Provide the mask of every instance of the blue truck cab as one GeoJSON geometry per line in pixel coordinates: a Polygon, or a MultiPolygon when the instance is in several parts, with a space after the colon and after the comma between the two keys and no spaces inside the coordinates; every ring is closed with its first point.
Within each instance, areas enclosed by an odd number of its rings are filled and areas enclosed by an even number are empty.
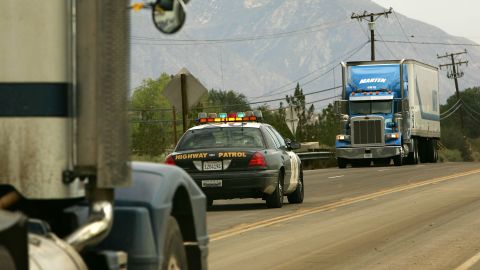
{"type": "Polygon", "coordinates": [[[360,164],[369,165],[371,161],[389,163],[392,158],[395,165],[401,165],[405,162],[417,163],[421,155],[425,161],[436,161],[436,141],[440,135],[438,99],[438,72],[436,68],[411,60],[394,61],[356,62],[342,63],[343,69],[343,83],[342,100],[337,102],[337,107],[341,116],[341,131],[336,137],[336,151],[338,166],[343,169],[349,164],[356,165],[360,164]]]}

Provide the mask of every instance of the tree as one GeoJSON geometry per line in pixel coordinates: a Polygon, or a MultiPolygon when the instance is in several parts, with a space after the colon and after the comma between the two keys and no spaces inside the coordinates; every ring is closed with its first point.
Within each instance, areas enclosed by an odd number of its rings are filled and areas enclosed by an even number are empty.
{"type": "Polygon", "coordinates": [[[171,146],[172,140],[171,136],[172,122],[167,122],[172,119],[172,111],[168,108],[172,107],[162,94],[165,87],[170,80],[170,76],[164,72],[158,79],[147,79],[142,82],[142,85],[135,89],[130,101],[131,107],[131,116],[134,118],[131,129],[132,135],[132,152],[140,155],[157,156],[164,152],[166,147],[171,146]]]}
{"type": "Polygon", "coordinates": [[[295,88],[293,96],[286,95],[287,106],[293,108],[297,113],[299,119],[298,126],[296,132],[295,137],[297,141],[306,141],[312,139],[312,135],[309,129],[316,124],[310,120],[313,118],[314,108],[313,103],[307,111],[306,106],[305,97],[302,87],[301,89],[298,82],[295,88]]]}
{"type": "Polygon", "coordinates": [[[214,112],[242,112],[251,110],[251,108],[246,97],[242,94],[237,93],[232,90],[227,91],[223,90],[217,90],[213,89],[208,92],[208,107],[214,107],[214,112]]]}
{"type": "Polygon", "coordinates": [[[337,134],[339,125],[339,119],[334,110],[334,106],[331,103],[321,111],[323,112],[318,115],[319,119],[318,124],[318,132],[319,144],[326,145],[331,147],[335,147],[335,138],[337,134]]]}
{"type": "Polygon", "coordinates": [[[263,122],[269,124],[275,128],[284,138],[292,138],[294,137],[290,130],[289,129],[285,121],[285,112],[282,101],[281,103],[280,101],[280,105],[279,109],[275,110],[270,109],[268,106],[264,105],[257,107],[256,110],[258,110],[262,111],[263,117],[263,122]]]}
{"type": "MultiPolygon", "coordinates": [[[[460,95],[462,107],[452,114],[448,113],[443,115],[444,119],[441,120],[441,141],[447,148],[459,150],[464,160],[468,161],[472,160],[472,153],[471,146],[468,142],[468,139],[475,139],[480,137],[480,87],[475,87],[466,89],[460,92],[460,95]],[[464,130],[462,131],[460,124],[460,114],[464,113],[464,130]]],[[[446,104],[442,105],[440,108],[441,114],[454,107],[456,105],[457,99],[456,95],[452,95],[447,100],[446,104]]]]}

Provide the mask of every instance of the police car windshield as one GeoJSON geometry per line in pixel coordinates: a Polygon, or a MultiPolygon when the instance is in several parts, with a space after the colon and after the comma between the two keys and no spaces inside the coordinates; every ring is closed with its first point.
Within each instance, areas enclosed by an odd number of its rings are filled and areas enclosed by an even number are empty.
{"type": "Polygon", "coordinates": [[[262,136],[260,131],[258,128],[244,127],[206,127],[206,128],[190,130],[183,137],[179,143],[176,150],[179,151],[209,148],[265,148],[262,136]]]}

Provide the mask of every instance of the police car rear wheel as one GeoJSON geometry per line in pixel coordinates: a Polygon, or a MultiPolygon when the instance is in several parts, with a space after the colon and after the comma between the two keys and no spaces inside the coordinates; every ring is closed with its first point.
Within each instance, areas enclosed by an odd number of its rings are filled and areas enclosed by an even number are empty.
{"type": "Polygon", "coordinates": [[[266,204],[268,208],[281,208],[283,205],[283,173],[279,173],[278,181],[277,182],[277,186],[274,192],[266,198],[266,204]]]}
{"type": "Polygon", "coordinates": [[[304,199],[304,191],[303,174],[303,170],[301,167],[298,181],[299,181],[296,189],[293,193],[287,196],[288,200],[289,203],[293,204],[302,203],[304,199]]]}

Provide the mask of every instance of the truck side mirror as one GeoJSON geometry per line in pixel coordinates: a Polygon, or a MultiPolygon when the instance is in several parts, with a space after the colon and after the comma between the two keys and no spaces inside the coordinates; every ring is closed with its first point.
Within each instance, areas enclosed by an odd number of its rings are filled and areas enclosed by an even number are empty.
{"type": "Polygon", "coordinates": [[[172,34],[176,32],[181,29],[185,21],[186,14],[184,9],[182,0],[157,0],[152,7],[152,17],[154,24],[157,29],[163,33],[168,34],[172,34]]]}
{"type": "Polygon", "coordinates": [[[348,101],[346,100],[336,100],[334,103],[334,109],[337,114],[342,115],[348,114],[348,101]]]}
{"type": "Polygon", "coordinates": [[[400,99],[398,99],[397,101],[396,99],[395,106],[396,104],[395,108],[395,112],[397,113],[401,113],[403,108],[402,105],[403,107],[403,101],[400,99]]]}
{"type": "Polygon", "coordinates": [[[395,128],[397,126],[395,122],[388,122],[386,125],[387,128],[395,128]]]}

